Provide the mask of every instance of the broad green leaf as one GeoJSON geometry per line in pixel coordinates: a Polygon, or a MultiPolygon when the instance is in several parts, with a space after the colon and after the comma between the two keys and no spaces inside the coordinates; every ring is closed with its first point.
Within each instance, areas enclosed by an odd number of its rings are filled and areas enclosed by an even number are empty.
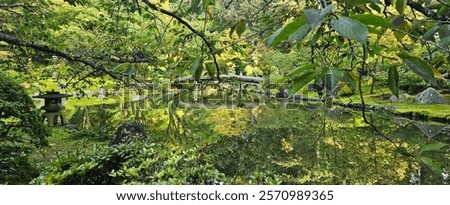
{"type": "Polygon", "coordinates": [[[266,41],[266,46],[269,47],[277,45],[279,43],[287,38],[294,32],[297,30],[306,23],[306,19],[305,15],[303,15],[293,22],[290,23],[282,27],[273,33],[266,41]]]}
{"type": "Polygon", "coordinates": [[[448,36],[442,39],[441,38],[438,44],[439,46],[444,48],[450,45],[450,36],[448,36]]]}
{"type": "Polygon", "coordinates": [[[315,79],[317,75],[317,72],[315,71],[310,71],[301,75],[295,79],[293,84],[292,85],[290,91],[289,89],[289,94],[294,94],[299,90],[315,79]]]}
{"type": "Polygon", "coordinates": [[[407,21],[402,21],[402,22],[398,27],[398,29],[401,31],[394,31],[394,35],[397,40],[401,41],[406,35],[406,34],[408,31],[410,27],[407,21]]]}
{"type": "Polygon", "coordinates": [[[395,27],[399,27],[404,21],[404,15],[401,15],[393,17],[391,21],[393,26],[395,27]]]}
{"type": "Polygon", "coordinates": [[[382,13],[382,8],[376,4],[375,3],[371,3],[370,5],[369,3],[369,7],[374,10],[378,12],[378,13],[382,13]]]}
{"type": "Polygon", "coordinates": [[[198,10],[200,4],[200,0],[191,0],[191,5],[190,10],[194,12],[198,10]]]}
{"type": "Polygon", "coordinates": [[[304,13],[306,17],[307,22],[310,26],[312,30],[313,29],[320,25],[322,19],[320,17],[320,11],[315,9],[309,8],[311,9],[306,9],[305,8],[304,13]]]}
{"type": "Polygon", "coordinates": [[[200,79],[203,69],[203,60],[199,59],[195,61],[194,61],[191,67],[191,73],[194,77],[194,80],[198,81],[200,79]]]}
{"type": "Polygon", "coordinates": [[[395,7],[396,9],[399,13],[400,14],[404,14],[406,6],[407,6],[407,0],[397,0],[396,3],[395,7]]]}
{"type": "Polygon", "coordinates": [[[380,1],[378,0],[338,0],[338,2],[342,2],[343,3],[347,6],[351,7],[352,6],[361,5],[371,3],[380,3],[380,1]]]}
{"type": "Polygon", "coordinates": [[[345,18],[336,19],[338,20],[335,19],[331,21],[331,26],[341,35],[347,38],[348,38],[359,41],[365,45],[367,40],[368,32],[368,30],[366,26],[362,23],[356,20],[349,18],[343,17],[345,18]]]}
{"type": "Polygon", "coordinates": [[[124,63],[117,65],[113,70],[113,71],[118,72],[123,72],[128,66],[129,68],[130,63],[124,63]]]}
{"type": "Polygon", "coordinates": [[[431,28],[424,33],[422,37],[423,40],[434,40],[434,34],[438,31],[439,27],[440,26],[435,26],[431,28]]]}
{"type": "Polygon", "coordinates": [[[358,14],[351,16],[351,18],[359,21],[367,25],[379,26],[385,28],[391,28],[392,26],[391,22],[390,22],[383,18],[379,16],[372,14],[358,14]]]}
{"type": "Polygon", "coordinates": [[[434,76],[433,69],[428,63],[417,57],[411,55],[404,51],[397,55],[403,59],[403,60],[407,66],[409,68],[418,75],[425,79],[426,80],[434,86],[438,86],[436,80],[434,76]]]}
{"type": "Polygon", "coordinates": [[[237,35],[238,33],[238,35],[240,38],[243,32],[244,32],[246,28],[246,24],[245,21],[241,20],[236,26],[236,30],[235,28],[237,35]]]}
{"type": "Polygon", "coordinates": [[[450,36],[450,24],[445,24],[441,25],[438,31],[440,39],[443,39],[449,36],[450,36]]]}
{"type": "Polygon", "coordinates": [[[358,77],[352,72],[350,71],[348,71],[343,74],[343,81],[350,87],[353,92],[356,92],[357,87],[357,83],[358,77]]]}
{"type": "Polygon", "coordinates": [[[432,170],[435,174],[440,174],[438,175],[442,174],[442,169],[440,165],[430,158],[425,156],[421,156],[420,159],[421,162],[427,167],[432,170]]]}
{"type": "Polygon", "coordinates": [[[437,13],[438,15],[443,16],[448,16],[450,13],[450,2],[448,1],[446,2],[449,3],[446,5],[442,5],[439,9],[437,13]]]}
{"type": "Polygon", "coordinates": [[[230,29],[229,37],[232,38],[233,34],[236,30],[237,26],[237,24],[234,24],[230,29]]]}
{"type": "Polygon", "coordinates": [[[205,63],[205,68],[206,66],[208,74],[210,77],[214,77],[216,74],[216,68],[213,62],[207,62],[209,63],[205,63]]]}
{"type": "Polygon", "coordinates": [[[128,76],[132,76],[135,70],[135,67],[131,66],[129,67],[127,67],[127,74],[128,76]]]}
{"type": "Polygon", "coordinates": [[[394,95],[398,97],[399,85],[399,77],[397,69],[395,66],[391,66],[389,67],[388,76],[388,86],[391,91],[394,95]]]}
{"type": "Polygon", "coordinates": [[[294,70],[288,74],[282,79],[279,81],[284,82],[285,82],[285,81],[298,75],[306,70],[308,70],[316,67],[320,65],[313,63],[312,64],[308,64],[300,67],[294,70]]]}
{"type": "Polygon", "coordinates": [[[421,146],[419,150],[419,154],[421,154],[427,152],[439,152],[437,153],[445,152],[444,148],[449,146],[449,145],[444,143],[438,142],[436,143],[428,144],[421,146]]]}
{"type": "Polygon", "coordinates": [[[306,24],[302,26],[289,36],[288,40],[291,41],[302,41],[310,31],[310,27],[309,24],[306,24]]]}
{"type": "Polygon", "coordinates": [[[328,15],[330,12],[331,14],[331,12],[333,8],[333,4],[330,4],[321,10],[319,15],[320,19],[322,19],[328,15]]]}
{"type": "Polygon", "coordinates": [[[319,26],[322,22],[323,18],[327,16],[330,12],[331,13],[333,6],[333,4],[330,4],[321,10],[311,9],[305,9],[304,12],[305,15],[308,23],[310,25],[311,29],[314,29],[319,26]]]}

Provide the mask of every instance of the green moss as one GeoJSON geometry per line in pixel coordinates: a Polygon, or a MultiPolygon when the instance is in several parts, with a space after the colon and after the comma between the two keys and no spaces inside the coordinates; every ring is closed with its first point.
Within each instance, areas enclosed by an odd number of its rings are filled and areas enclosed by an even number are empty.
{"type": "MultiPolygon", "coordinates": [[[[450,118],[450,104],[415,104],[412,96],[408,100],[396,102],[390,102],[389,98],[392,94],[388,88],[380,88],[375,90],[373,95],[369,93],[371,87],[365,86],[363,87],[364,97],[365,103],[371,105],[391,106],[395,107],[396,111],[403,113],[419,113],[427,116],[431,118],[450,118]]],[[[352,102],[355,103],[359,103],[361,102],[359,94],[356,94],[349,97],[341,97],[341,102],[346,103],[352,102]]],[[[443,95],[448,100],[450,99],[450,95],[443,95]]],[[[400,93],[405,93],[404,91],[400,91],[400,93]]]]}

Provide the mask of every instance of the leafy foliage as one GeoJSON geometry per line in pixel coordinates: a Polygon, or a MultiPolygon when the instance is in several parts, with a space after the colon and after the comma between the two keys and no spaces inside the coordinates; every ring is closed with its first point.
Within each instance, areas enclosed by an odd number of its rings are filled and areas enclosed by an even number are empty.
{"type": "Polygon", "coordinates": [[[30,163],[28,157],[33,146],[40,147],[45,146],[47,143],[46,138],[48,131],[42,122],[40,112],[34,108],[34,104],[30,97],[25,92],[23,88],[2,72],[0,72],[0,101],[0,183],[27,183],[30,179],[36,175],[36,167],[30,163]]]}

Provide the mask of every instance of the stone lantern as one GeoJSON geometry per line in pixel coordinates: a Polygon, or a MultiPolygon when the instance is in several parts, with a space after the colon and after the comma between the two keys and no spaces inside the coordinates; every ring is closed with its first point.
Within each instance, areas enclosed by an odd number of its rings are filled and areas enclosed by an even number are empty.
{"type": "Polygon", "coordinates": [[[60,124],[63,125],[65,124],[65,119],[64,115],[62,111],[65,108],[62,104],[62,98],[67,98],[71,96],[71,95],[66,94],[62,94],[56,91],[52,90],[53,91],[47,92],[44,94],[35,96],[32,98],[43,98],[44,100],[44,106],[40,108],[46,111],[42,114],[43,120],[47,120],[47,122],[49,126],[53,126],[58,125],[58,117],[60,120],[60,124]]]}

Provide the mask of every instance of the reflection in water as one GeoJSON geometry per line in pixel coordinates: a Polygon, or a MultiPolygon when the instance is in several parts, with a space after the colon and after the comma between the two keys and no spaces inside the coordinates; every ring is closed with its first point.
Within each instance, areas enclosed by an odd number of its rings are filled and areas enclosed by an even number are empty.
{"type": "MultiPolygon", "coordinates": [[[[372,129],[364,123],[359,112],[344,109],[326,110],[319,106],[315,106],[315,110],[299,107],[292,109],[256,106],[251,108],[217,109],[139,109],[139,106],[132,106],[124,112],[113,112],[110,116],[116,127],[121,123],[128,120],[137,120],[145,124],[150,137],[160,136],[159,141],[167,141],[170,134],[170,128],[177,129],[177,133],[183,133],[177,143],[181,143],[185,146],[204,146],[204,151],[216,159],[215,167],[225,174],[232,176],[238,176],[258,172],[271,172],[284,177],[285,183],[292,184],[407,184],[420,167],[415,158],[404,156],[398,152],[397,147],[401,147],[411,153],[416,153],[420,145],[431,140],[442,140],[438,135],[446,125],[427,124],[400,119],[393,119],[380,113],[368,113],[368,118],[373,121],[380,131],[388,136],[393,142],[378,137],[372,129]],[[176,119],[177,126],[171,126],[172,118],[176,119]]],[[[447,175],[450,161],[447,154],[443,159],[439,159],[447,175]]],[[[432,183],[444,183],[441,178],[432,176],[429,172],[428,179],[432,183]]],[[[100,113],[90,111],[91,114],[100,113]]]]}
{"type": "Polygon", "coordinates": [[[430,138],[432,138],[442,132],[447,126],[440,124],[434,124],[418,122],[415,122],[414,125],[419,128],[422,132],[423,133],[430,138]]]}

